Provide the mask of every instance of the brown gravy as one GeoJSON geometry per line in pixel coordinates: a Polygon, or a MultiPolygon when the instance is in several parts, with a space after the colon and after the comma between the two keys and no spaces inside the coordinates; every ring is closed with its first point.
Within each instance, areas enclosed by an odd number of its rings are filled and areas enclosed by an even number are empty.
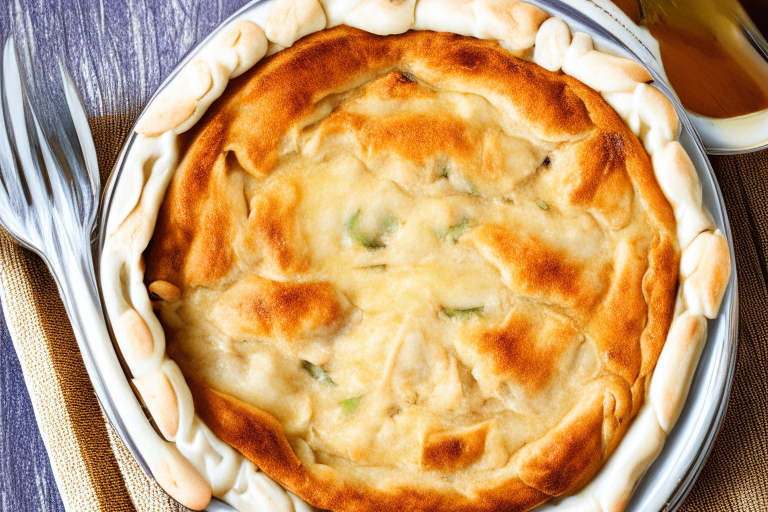
{"type": "MultiPolygon", "coordinates": [[[[643,5],[645,18],[642,22],[659,42],[664,68],[672,85],[687,109],[700,115],[715,118],[729,118],[768,109],[768,63],[761,61],[755,65],[755,56],[747,53],[755,51],[744,41],[742,45],[718,36],[710,28],[712,23],[734,25],[734,30],[738,30],[735,19],[725,19],[723,13],[701,12],[705,7],[692,2],[665,3],[663,10],[657,7],[653,1],[645,1],[643,5]]],[[[634,20],[639,19],[637,2],[627,0],[615,0],[616,5],[634,20]]]]}
{"type": "Polygon", "coordinates": [[[768,108],[768,82],[759,83],[737,60],[737,56],[732,54],[720,44],[714,35],[705,32],[697,33],[669,24],[658,23],[648,26],[653,36],[659,41],[664,66],[670,81],[685,107],[694,112],[708,117],[721,118],[740,116],[768,108]]]}

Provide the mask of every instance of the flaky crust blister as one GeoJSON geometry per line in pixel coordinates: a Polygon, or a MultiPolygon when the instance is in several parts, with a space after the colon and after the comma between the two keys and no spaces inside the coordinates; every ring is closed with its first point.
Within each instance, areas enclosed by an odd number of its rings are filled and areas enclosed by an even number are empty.
{"type": "MultiPolygon", "coordinates": [[[[275,51],[318,29],[346,24],[376,33],[402,33],[410,28],[449,31],[498,41],[513,52],[530,52],[533,61],[554,72],[560,69],[602,93],[644,144],[653,161],[656,178],[673,208],[682,258],[674,320],[647,390],[647,398],[623,440],[601,472],[580,493],[551,506],[590,503],[598,510],[622,509],[645,468],[652,462],[681,411],[706,334],[706,319],[716,316],[731,272],[727,244],[702,205],[701,188],[695,168],[676,139],[679,129],[675,110],[663,94],[645,83],[651,77],[636,63],[596,51],[589,36],[578,32],[572,36],[566,24],[522,2],[489,1],[457,2],[449,10],[443,1],[400,2],[393,10],[391,2],[322,2],[303,0],[275,2],[264,29],[275,51]]],[[[133,382],[161,432],[191,463],[172,466],[159,462],[151,468],[156,478],[176,499],[193,508],[202,508],[212,493],[242,510],[288,510],[300,504],[228,445],[219,440],[196,415],[195,404],[178,366],[166,356],[163,330],[153,312],[143,280],[143,253],[152,235],[160,203],[178,162],[176,135],[192,127],[226,85],[227,80],[245,71],[267,53],[267,38],[258,26],[250,22],[242,22],[222,32],[163,92],[163,101],[154,101],[137,126],[138,135],[119,186],[122,197],[110,216],[102,262],[102,283],[109,316],[117,326],[114,336],[133,375],[133,382]],[[210,491],[198,484],[202,478],[210,484],[210,491]]],[[[170,288],[152,292],[161,297],[178,292],[170,288]]],[[[228,397],[213,396],[211,401],[228,397]]]]}

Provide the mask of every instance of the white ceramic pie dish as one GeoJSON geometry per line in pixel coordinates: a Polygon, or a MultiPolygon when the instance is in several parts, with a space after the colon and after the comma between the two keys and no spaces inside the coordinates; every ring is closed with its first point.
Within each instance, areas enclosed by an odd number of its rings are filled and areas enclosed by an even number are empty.
{"type": "MultiPolygon", "coordinates": [[[[675,428],[669,437],[661,454],[640,483],[627,510],[656,510],[676,508],[687,493],[706,459],[723,418],[735,361],[736,325],[736,282],[735,273],[727,290],[719,316],[709,324],[709,337],[696,373],[686,407],[675,428]]],[[[726,236],[733,256],[731,237],[722,199],[702,147],[679,104],[673,101],[681,119],[682,133],[680,140],[696,166],[702,183],[704,202],[711,213],[716,225],[726,236]]],[[[578,12],[563,4],[532,1],[566,21],[573,29],[591,33],[598,48],[620,55],[631,56],[611,35],[593,22],[581,19],[578,12]]],[[[125,147],[112,176],[105,196],[102,229],[102,241],[113,202],[116,184],[120,178],[126,157],[136,136],[132,134],[125,147]]],[[[253,2],[235,14],[229,21],[244,19],[263,23],[272,2],[253,2]]],[[[204,41],[184,59],[159,90],[163,89],[183,65],[193,57],[204,41]]],[[[223,505],[211,505],[208,510],[226,510],[223,505]]],[[[110,393],[109,389],[96,389],[100,395],[110,393]]],[[[126,441],[130,448],[133,444],[129,437],[126,441]]],[[[120,423],[120,418],[110,418],[116,423],[120,423]]]]}

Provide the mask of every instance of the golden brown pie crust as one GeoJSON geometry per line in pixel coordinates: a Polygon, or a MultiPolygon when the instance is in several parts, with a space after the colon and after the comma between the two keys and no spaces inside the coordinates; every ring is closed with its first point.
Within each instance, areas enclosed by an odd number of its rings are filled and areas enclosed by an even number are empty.
{"type": "MultiPolygon", "coordinates": [[[[654,177],[651,161],[642,144],[598,93],[566,74],[551,72],[502,50],[498,43],[449,34],[417,32],[383,38],[344,26],[310,35],[291,48],[274,55],[231,83],[224,94],[184,138],[180,154],[184,155],[161,208],[153,238],[146,253],[146,283],[167,282],[181,290],[220,283],[237,263],[232,216],[238,205],[227,200],[226,160],[231,153],[250,174],[268,176],[279,162],[281,142],[297,121],[313,114],[318,100],[400,69],[410,69],[419,79],[492,98],[513,111],[537,136],[549,141],[580,140],[561,154],[555,165],[563,170],[549,186],[562,192],[565,205],[586,210],[610,231],[623,228],[632,201],[639,201],[653,232],[647,247],[621,246],[615,264],[596,271],[559,249],[546,246],[509,226],[488,224],[468,232],[460,242],[475,249],[497,268],[505,284],[515,292],[547,301],[572,313],[595,342],[606,371],[582,390],[580,400],[545,436],[520,448],[505,467],[487,474],[466,493],[447,485],[426,489],[416,483],[378,483],[343,475],[326,464],[305,465],[297,458],[279,423],[271,414],[188,378],[197,414],[216,435],[245,455],[279,483],[317,507],[330,510],[359,511],[397,510],[521,511],[581,488],[599,469],[618,444],[644,400],[649,377],[661,352],[673,316],[679,260],[673,212],[654,177]]],[[[542,387],[558,347],[540,351],[526,345],[527,319],[522,315],[496,330],[477,333],[478,358],[488,353],[495,372],[505,374],[533,392],[542,387]]],[[[407,148],[413,161],[443,149],[471,159],[472,145],[463,143],[470,134],[444,120],[434,119],[420,125],[406,124],[366,132],[368,148],[392,144],[407,148]],[[408,137],[408,130],[417,130],[418,137],[408,137]]],[[[280,308],[280,319],[258,327],[264,332],[283,335],[286,340],[301,329],[332,328],[347,306],[319,283],[310,285],[313,302],[280,301],[290,292],[270,283],[270,312],[280,308]]],[[[253,244],[276,273],[298,272],[308,264],[299,243],[284,244],[300,235],[292,231],[292,201],[262,207],[264,214],[251,220],[260,226],[253,244]]],[[[471,464],[477,457],[479,428],[449,438],[435,437],[427,441],[421,465],[428,470],[451,472],[471,464]]],[[[406,74],[396,74],[380,83],[386,94],[408,96],[414,87],[406,74]]],[[[292,197],[290,189],[279,197],[292,197]]]]}

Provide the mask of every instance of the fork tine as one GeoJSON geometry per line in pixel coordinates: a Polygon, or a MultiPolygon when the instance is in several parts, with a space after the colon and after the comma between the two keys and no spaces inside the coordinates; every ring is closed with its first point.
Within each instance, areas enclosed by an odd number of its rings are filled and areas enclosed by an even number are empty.
{"type": "MultiPolygon", "coordinates": [[[[27,97],[23,79],[16,54],[12,37],[5,45],[3,53],[3,66],[2,70],[4,91],[3,99],[6,118],[9,122],[8,137],[11,146],[17,149],[14,153],[18,161],[17,171],[20,178],[26,186],[28,203],[35,208],[29,208],[29,215],[36,215],[41,219],[50,218],[50,186],[40,150],[38,135],[35,129],[27,121],[32,118],[32,112],[27,97]]],[[[40,226],[45,228],[48,223],[40,221],[40,226]]]]}
{"type": "MultiPolygon", "coordinates": [[[[28,206],[30,202],[29,192],[19,174],[19,168],[20,164],[14,148],[10,141],[9,126],[10,121],[7,115],[6,98],[4,80],[2,80],[4,64],[4,55],[8,52],[2,51],[0,55],[0,180],[7,197],[9,205],[13,211],[18,212],[23,210],[24,206],[28,206]]],[[[10,39],[5,43],[4,47],[13,46],[10,39]]]]}
{"type": "Polygon", "coordinates": [[[28,151],[23,154],[19,153],[17,143],[19,139],[27,140],[27,135],[24,117],[24,101],[13,38],[8,38],[3,48],[0,76],[2,80],[2,99],[3,119],[2,128],[3,134],[2,141],[7,157],[3,159],[2,171],[4,184],[9,197],[8,206],[12,209],[8,215],[4,215],[4,222],[7,228],[19,234],[24,234],[32,216],[30,207],[40,194],[41,190],[27,180],[27,174],[24,170],[24,161],[32,161],[31,155],[28,151]]]}
{"type": "Polygon", "coordinates": [[[101,181],[98,166],[97,156],[92,136],[83,104],[77,89],[66,66],[59,60],[59,69],[64,89],[65,96],[83,156],[90,183],[93,190],[100,190],[101,181]]]}
{"type": "Polygon", "coordinates": [[[37,137],[38,151],[43,163],[43,167],[47,170],[48,183],[51,195],[55,204],[54,211],[60,213],[69,211],[69,215],[62,219],[60,214],[58,220],[79,219],[75,210],[77,202],[66,193],[70,190],[67,183],[67,177],[62,172],[57,172],[57,160],[54,155],[54,151],[49,142],[49,138],[45,136],[34,108],[30,104],[30,118],[27,123],[33,126],[37,137]]]}
{"type": "MultiPolygon", "coordinates": [[[[90,198],[87,185],[83,186],[82,180],[87,178],[86,172],[78,161],[78,156],[72,143],[75,138],[74,127],[68,130],[63,117],[67,114],[56,112],[45,111],[34,104],[34,97],[28,94],[29,112],[28,125],[35,130],[37,145],[36,149],[45,169],[50,193],[54,202],[54,210],[65,222],[70,220],[77,221],[81,224],[90,208],[90,198]],[[48,119],[40,115],[47,115],[48,119]]],[[[48,96],[50,100],[55,102],[52,96],[48,96]]]]}
{"type": "Polygon", "coordinates": [[[60,96],[60,101],[56,102],[57,116],[49,122],[46,138],[49,144],[60,151],[56,154],[60,168],[67,168],[70,185],[78,199],[75,204],[78,208],[79,219],[84,226],[91,226],[95,219],[100,183],[96,154],[85,112],[76,89],[66,68],[60,59],[59,64],[60,80],[52,79],[53,84],[60,96]]]}

